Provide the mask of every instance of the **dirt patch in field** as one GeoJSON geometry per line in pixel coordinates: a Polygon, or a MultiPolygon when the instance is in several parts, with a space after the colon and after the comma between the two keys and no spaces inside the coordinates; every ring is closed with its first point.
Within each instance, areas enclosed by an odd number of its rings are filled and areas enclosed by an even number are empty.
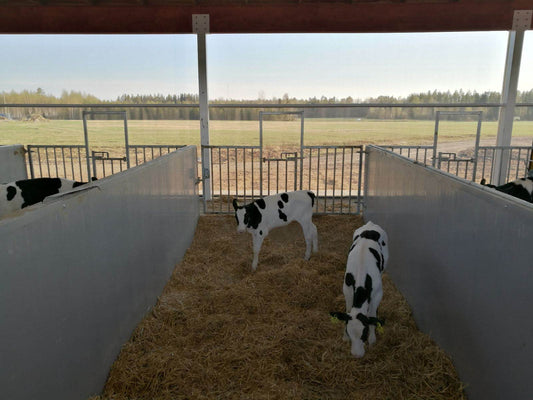
{"type": "Polygon", "coordinates": [[[257,272],[251,273],[252,250],[250,234],[237,234],[233,216],[202,216],[199,221],[195,237],[183,260],[176,268],[157,304],[138,326],[113,365],[101,399],[403,399],[411,398],[436,399],[464,399],[463,387],[448,356],[427,336],[418,331],[407,304],[388,277],[384,275],[384,297],[377,315],[386,319],[385,331],[362,359],[351,357],[349,344],[342,340],[343,324],[330,321],[329,310],[343,310],[342,284],[346,258],[354,229],[362,224],[361,218],[352,216],[319,216],[314,218],[319,234],[319,251],[307,262],[303,260],[305,245],[300,226],[295,224],[275,230],[267,237],[261,251],[257,272]]]}

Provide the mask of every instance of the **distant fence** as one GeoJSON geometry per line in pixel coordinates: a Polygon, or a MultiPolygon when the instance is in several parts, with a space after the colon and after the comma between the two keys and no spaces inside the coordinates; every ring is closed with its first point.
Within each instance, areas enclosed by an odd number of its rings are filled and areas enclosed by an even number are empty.
{"type": "Polygon", "coordinates": [[[487,183],[491,183],[493,169],[497,153],[501,153],[503,159],[507,160],[507,170],[506,181],[510,181],[527,176],[529,165],[532,155],[532,146],[479,146],[477,155],[472,150],[466,154],[460,154],[453,152],[440,152],[436,153],[433,146],[381,146],[382,148],[416,161],[424,165],[430,165],[454,175],[470,181],[479,182],[484,178],[487,183]]]}
{"type": "MultiPolygon", "coordinates": [[[[364,200],[364,173],[363,169],[364,157],[363,146],[305,146],[275,153],[272,149],[259,146],[202,146],[202,155],[206,149],[211,161],[211,169],[207,181],[210,186],[211,199],[204,198],[204,213],[231,213],[233,209],[231,203],[233,197],[245,202],[270,194],[301,189],[314,191],[317,197],[315,212],[327,214],[360,214],[364,200]]],[[[424,165],[431,165],[462,178],[478,182],[483,178],[490,184],[497,152],[503,152],[507,161],[507,181],[526,176],[532,153],[530,146],[479,146],[477,156],[472,150],[461,153],[437,153],[434,146],[403,146],[383,146],[383,148],[404,156],[424,165]]],[[[92,177],[101,178],[127,169],[126,155],[117,151],[92,151],[88,160],[86,147],[82,145],[58,146],[44,146],[28,145],[28,158],[29,177],[61,177],[86,182],[92,177]]],[[[129,166],[137,166],[184,146],[183,145],[129,145],[129,166]]],[[[202,176],[201,160],[198,160],[198,175],[202,176]]],[[[200,186],[198,194],[203,195],[204,189],[200,186]]]]}
{"type": "MultiPolygon", "coordinates": [[[[92,151],[87,159],[87,149],[85,145],[27,145],[28,176],[32,178],[47,177],[58,177],[80,181],[89,181],[91,177],[102,178],[127,169],[127,159],[125,154],[117,155],[120,151],[116,149],[112,151],[92,151]]],[[[186,146],[173,144],[174,145],[129,145],[130,166],[136,166],[152,160],[186,146]]]]}
{"type": "Polygon", "coordinates": [[[210,213],[229,213],[233,211],[231,200],[236,198],[245,203],[257,198],[281,192],[296,190],[312,190],[317,197],[315,212],[320,213],[347,214],[360,213],[362,202],[361,186],[362,182],[363,146],[302,146],[302,152],[282,152],[279,157],[265,154],[260,146],[202,146],[202,150],[208,150],[211,161],[210,187],[213,199],[208,201],[204,197],[204,211],[210,213]]]}
{"type": "Polygon", "coordinates": [[[478,150],[477,156],[467,157],[462,157],[455,153],[439,153],[437,159],[436,167],[442,170],[467,180],[478,182],[485,178],[487,184],[491,182],[495,159],[499,152],[503,159],[507,160],[507,167],[506,182],[525,177],[527,175],[529,163],[532,155],[532,147],[524,146],[480,146],[478,150]]]}

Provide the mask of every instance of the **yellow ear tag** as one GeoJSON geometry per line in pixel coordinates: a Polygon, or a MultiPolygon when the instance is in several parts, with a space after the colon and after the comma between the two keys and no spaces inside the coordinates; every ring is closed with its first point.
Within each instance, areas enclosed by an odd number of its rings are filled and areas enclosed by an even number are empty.
{"type": "Polygon", "coordinates": [[[382,325],[378,322],[376,325],[376,330],[378,334],[382,335],[384,333],[384,329],[382,325]]]}
{"type": "Polygon", "coordinates": [[[332,324],[333,323],[336,324],[340,322],[341,321],[337,318],[333,316],[330,316],[330,320],[332,324]]]}

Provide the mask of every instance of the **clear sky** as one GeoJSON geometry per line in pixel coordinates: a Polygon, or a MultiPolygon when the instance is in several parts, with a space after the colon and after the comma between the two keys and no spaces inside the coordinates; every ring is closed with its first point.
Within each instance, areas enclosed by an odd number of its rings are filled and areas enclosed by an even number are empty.
{"type": "MultiPolygon", "coordinates": [[[[361,99],[383,95],[402,96],[415,92],[456,90],[501,91],[508,32],[475,32],[471,33],[368,34],[207,35],[209,97],[216,98],[249,99],[281,97],[285,94],[295,98],[329,97],[361,99]]],[[[102,99],[113,99],[122,94],[173,94],[198,92],[196,36],[192,35],[0,35],[0,92],[43,89],[46,93],[59,96],[64,89],[92,94],[102,99]]],[[[526,32],[519,85],[519,90],[533,89],[533,33],[526,32]]]]}

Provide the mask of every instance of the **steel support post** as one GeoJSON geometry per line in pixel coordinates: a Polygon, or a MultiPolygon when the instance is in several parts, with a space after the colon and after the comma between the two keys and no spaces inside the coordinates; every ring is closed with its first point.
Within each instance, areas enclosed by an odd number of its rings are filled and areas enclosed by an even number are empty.
{"type": "MultiPolygon", "coordinates": [[[[201,146],[209,146],[210,142],[209,131],[209,112],[208,95],[207,72],[206,34],[208,31],[209,20],[207,18],[207,26],[197,30],[198,65],[199,89],[199,102],[200,122],[201,146]]],[[[202,148],[202,172],[203,192],[204,200],[212,200],[211,185],[211,162],[209,149],[202,148]]],[[[206,16],[199,15],[197,19],[205,18],[206,16]]]]}
{"type": "MultiPolygon", "coordinates": [[[[209,111],[208,98],[207,75],[206,33],[197,33],[198,53],[199,94],[200,127],[201,139],[201,146],[210,146],[209,123],[209,111]]],[[[203,190],[204,200],[212,200],[211,185],[211,166],[209,150],[207,149],[202,149],[202,172],[203,190]]]]}
{"type": "MultiPolygon", "coordinates": [[[[502,107],[500,111],[496,145],[499,146],[511,146],[511,141],[515,107],[517,94],[517,88],[521,58],[524,36],[524,30],[513,30],[509,32],[506,60],[502,92],[502,107]]],[[[506,179],[509,160],[509,151],[502,150],[495,153],[494,165],[491,180],[492,185],[499,185],[505,182],[506,179]]]]}

